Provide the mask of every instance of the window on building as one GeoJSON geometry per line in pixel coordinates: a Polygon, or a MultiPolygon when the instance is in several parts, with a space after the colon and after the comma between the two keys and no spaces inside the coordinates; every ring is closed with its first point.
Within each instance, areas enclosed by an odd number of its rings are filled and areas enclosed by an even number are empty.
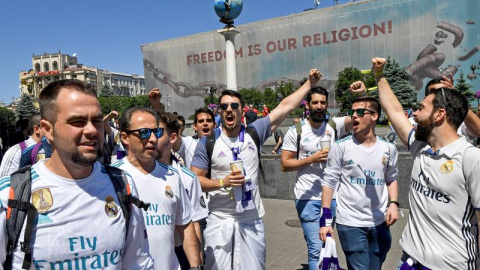
{"type": "Polygon", "coordinates": [[[49,64],[50,63],[46,62],[44,64],[44,72],[50,71],[49,70],[49,64]]]}
{"type": "Polygon", "coordinates": [[[54,61],[52,65],[52,70],[58,70],[58,65],[57,61],[54,61]]]}
{"type": "Polygon", "coordinates": [[[40,72],[40,65],[41,64],[37,63],[35,65],[35,71],[36,73],[40,72]]]}

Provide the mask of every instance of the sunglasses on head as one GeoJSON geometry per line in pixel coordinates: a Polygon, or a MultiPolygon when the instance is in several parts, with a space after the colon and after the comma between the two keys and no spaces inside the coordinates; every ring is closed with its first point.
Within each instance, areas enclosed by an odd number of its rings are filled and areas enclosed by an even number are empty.
{"type": "Polygon", "coordinates": [[[156,138],[160,138],[163,136],[164,130],[163,128],[159,127],[157,128],[150,129],[148,128],[143,128],[135,130],[126,130],[125,132],[128,134],[135,133],[133,132],[138,132],[139,136],[143,139],[147,139],[150,138],[152,132],[153,132],[156,138]]]}
{"type": "Polygon", "coordinates": [[[357,116],[361,117],[365,115],[366,114],[370,113],[371,114],[375,113],[377,112],[364,108],[359,108],[361,109],[352,110],[354,109],[349,109],[348,111],[348,115],[353,116],[353,115],[356,111],[357,116]]]}
{"type": "Polygon", "coordinates": [[[233,110],[234,108],[234,110],[239,108],[240,106],[240,104],[236,102],[231,102],[233,103],[222,103],[220,104],[220,108],[223,110],[227,110],[229,105],[230,105],[233,110]]]}

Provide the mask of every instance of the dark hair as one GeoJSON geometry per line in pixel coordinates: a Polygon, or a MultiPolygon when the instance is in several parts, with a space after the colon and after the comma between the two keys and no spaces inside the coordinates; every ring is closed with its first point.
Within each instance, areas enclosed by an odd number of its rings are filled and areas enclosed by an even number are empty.
{"type": "Polygon", "coordinates": [[[425,87],[425,97],[429,95],[430,93],[429,87],[435,84],[441,84],[442,82],[442,78],[435,78],[437,79],[433,79],[428,82],[425,87]]]}
{"type": "Polygon", "coordinates": [[[223,90],[218,100],[219,104],[220,103],[223,96],[230,96],[238,98],[240,100],[241,110],[245,105],[245,104],[244,100],[242,96],[239,92],[232,90],[223,90]]]}
{"type": "Polygon", "coordinates": [[[41,118],[40,113],[33,113],[30,118],[28,122],[28,130],[30,135],[32,135],[34,131],[34,127],[40,125],[40,122],[41,118]]]}
{"type": "Polygon", "coordinates": [[[381,106],[377,98],[366,96],[362,96],[364,97],[358,97],[351,103],[354,104],[358,102],[364,102],[368,103],[368,107],[369,105],[373,110],[374,111],[378,113],[378,117],[377,122],[379,121],[381,114],[381,106]]]}
{"type": "Polygon", "coordinates": [[[149,113],[153,116],[155,117],[157,126],[160,120],[159,116],[153,109],[145,107],[140,107],[136,106],[138,107],[133,107],[126,110],[119,119],[120,131],[123,132],[130,129],[131,125],[130,121],[133,114],[137,112],[142,112],[149,113]]]}
{"type": "Polygon", "coordinates": [[[442,88],[438,89],[432,89],[429,94],[434,94],[435,96],[433,100],[433,112],[440,108],[445,108],[447,117],[446,120],[451,126],[452,124],[456,131],[460,126],[464,120],[468,112],[469,108],[468,101],[465,96],[455,89],[442,88]],[[442,94],[442,89],[444,89],[443,93],[445,93],[445,100],[442,94]],[[445,105],[444,99],[447,103],[445,105]]]}
{"type": "Polygon", "coordinates": [[[55,123],[56,119],[56,100],[59,94],[62,89],[69,89],[84,93],[85,94],[95,96],[97,99],[97,93],[95,87],[91,85],[78,80],[70,79],[61,80],[55,81],[49,84],[41,91],[39,96],[40,110],[41,118],[46,120],[53,124],[55,123]]]}
{"type": "Polygon", "coordinates": [[[200,108],[196,110],[194,116],[194,124],[198,123],[197,122],[197,116],[202,113],[208,114],[212,119],[213,121],[215,118],[214,114],[210,109],[206,108],[200,108]]]}
{"type": "Polygon", "coordinates": [[[169,134],[174,133],[178,134],[180,129],[180,124],[178,123],[179,117],[173,113],[165,112],[167,113],[162,113],[160,116],[160,122],[166,127],[167,131],[169,134]]]}
{"type": "Polygon", "coordinates": [[[306,97],[307,102],[308,102],[309,104],[312,99],[313,94],[318,94],[323,95],[327,98],[326,99],[328,103],[328,95],[329,95],[328,91],[324,88],[319,86],[314,86],[316,87],[312,87],[310,91],[308,93],[306,97]]]}
{"type": "Polygon", "coordinates": [[[177,115],[179,114],[176,115],[178,120],[181,121],[183,126],[185,126],[185,118],[181,115],[177,115]]]}

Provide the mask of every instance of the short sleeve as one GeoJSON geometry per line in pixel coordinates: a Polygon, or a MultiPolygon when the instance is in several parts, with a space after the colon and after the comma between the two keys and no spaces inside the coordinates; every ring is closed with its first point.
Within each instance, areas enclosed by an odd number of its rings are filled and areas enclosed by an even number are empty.
{"type": "Polygon", "coordinates": [[[422,148],[428,143],[420,141],[416,140],[415,135],[415,127],[414,129],[413,127],[408,136],[408,149],[413,157],[415,157],[422,148]]]}
{"type": "Polygon", "coordinates": [[[398,159],[398,151],[396,147],[393,144],[387,143],[387,147],[389,147],[390,155],[389,154],[388,166],[385,177],[385,182],[387,183],[391,183],[398,179],[398,167],[397,163],[398,159]]]}
{"type": "Polygon", "coordinates": [[[270,116],[266,116],[266,117],[260,119],[252,123],[250,126],[254,127],[259,137],[260,141],[260,145],[263,145],[264,143],[268,138],[271,134],[271,125],[270,116]]]}
{"type": "Polygon", "coordinates": [[[342,137],[347,133],[345,127],[345,121],[347,117],[346,116],[344,117],[336,117],[332,118],[336,125],[337,138],[341,138],[342,137]]]}
{"type": "Polygon", "coordinates": [[[191,167],[195,167],[206,171],[208,170],[209,158],[207,154],[206,143],[207,136],[204,136],[199,142],[196,147],[192,161],[191,166],[191,167]]]}
{"type": "Polygon", "coordinates": [[[289,128],[289,130],[287,131],[283,141],[282,150],[283,151],[285,150],[293,152],[297,152],[298,150],[296,145],[296,141],[297,137],[296,130],[293,128],[289,128]]]}
{"type": "MultiPolygon", "coordinates": [[[[177,206],[176,211],[176,217],[175,221],[175,225],[185,225],[189,223],[192,219],[192,205],[190,204],[190,200],[188,196],[184,187],[183,187],[181,179],[178,179],[179,193],[177,206]]],[[[180,176],[177,177],[180,178],[180,176]]]]}
{"type": "Polygon", "coordinates": [[[323,186],[327,186],[332,189],[336,189],[335,188],[341,177],[342,165],[342,158],[343,154],[339,144],[334,142],[327,158],[327,165],[324,172],[324,177],[321,182],[323,186]]]}

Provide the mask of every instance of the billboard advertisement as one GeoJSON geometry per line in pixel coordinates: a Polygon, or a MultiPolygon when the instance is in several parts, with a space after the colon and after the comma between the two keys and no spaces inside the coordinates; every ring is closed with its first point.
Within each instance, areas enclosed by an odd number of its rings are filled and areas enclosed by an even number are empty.
{"type": "MultiPolygon", "coordinates": [[[[473,91],[480,90],[479,68],[480,54],[480,0],[373,0],[343,5],[237,26],[240,32],[235,38],[237,77],[238,89],[254,87],[259,91],[282,82],[297,82],[307,76],[310,68],[317,68],[325,75],[319,83],[332,93],[330,107],[335,106],[333,92],[338,72],[349,66],[370,70],[372,56],[391,57],[407,68],[412,74],[411,83],[419,93],[419,98],[423,98],[423,86],[431,78],[436,78],[447,72],[451,72],[457,80],[459,72],[463,72],[473,91]],[[478,66],[474,73],[470,69],[472,65],[478,66]]],[[[142,46],[146,85],[147,89],[159,87],[168,111],[176,111],[185,116],[192,115],[195,108],[201,107],[209,86],[217,87],[217,96],[226,86],[225,38],[216,31],[148,44],[142,46]]]]}

